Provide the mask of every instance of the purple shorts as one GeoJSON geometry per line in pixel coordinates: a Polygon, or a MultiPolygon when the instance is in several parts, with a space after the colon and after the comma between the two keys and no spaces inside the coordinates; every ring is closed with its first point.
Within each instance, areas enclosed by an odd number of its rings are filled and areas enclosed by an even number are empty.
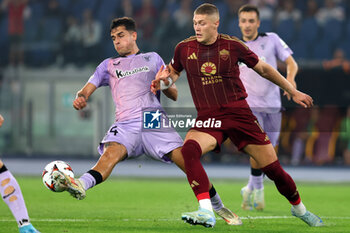
{"type": "Polygon", "coordinates": [[[253,111],[253,113],[256,117],[257,118],[260,125],[268,136],[273,147],[277,146],[278,144],[281,127],[281,124],[282,116],[281,112],[274,113],[270,113],[260,112],[253,111]]]}
{"type": "Polygon", "coordinates": [[[135,119],[122,122],[116,122],[110,127],[105,136],[101,142],[98,148],[98,152],[102,155],[103,151],[104,143],[109,142],[116,142],[121,144],[125,146],[127,150],[127,159],[131,158],[135,158],[145,154],[150,157],[156,160],[161,160],[159,161],[170,163],[171,161],[168,157],[164,156],[175,149],[180,147],[183,145],[183,141],[177,132],[173,129],[157,129],[147,130],[147,131],[143,129],[142,122],[138,119],[135,119]]]}

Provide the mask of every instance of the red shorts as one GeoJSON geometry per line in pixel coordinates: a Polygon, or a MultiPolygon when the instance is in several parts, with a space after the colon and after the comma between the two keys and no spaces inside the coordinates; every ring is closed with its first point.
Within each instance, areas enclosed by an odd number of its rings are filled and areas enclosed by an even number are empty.
{"type": "Polygon", "coordinates": [[[220,110],[220,114],[210,115],[204,116],[199,114],[196,121],[205,121],[211,118],[212,122],[215,117],[215,121],[221,121],[221,128],[210,127],[206,128],[202,127],[196,127],[190,128],[198,131],[208,133],[216,139],[218,145],[215,151],[219,152],[222,143],[228,138],[234,143],[239,150],[243,150],[244,147],[250,144],[263,145],[270,144],[270,140],[259,124],[257,118],[253,114],[251,110],[245,100],[243,100],[233,108],[225,108],[220,110]]]}

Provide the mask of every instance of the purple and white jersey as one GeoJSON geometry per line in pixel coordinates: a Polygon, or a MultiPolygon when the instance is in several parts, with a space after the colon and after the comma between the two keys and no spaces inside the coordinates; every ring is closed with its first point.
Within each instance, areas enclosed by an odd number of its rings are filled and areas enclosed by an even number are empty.
{"type": "Polygon", "coordinates": [[[150,91],[150,86],[155,77],[157,72],[164,63],[161,57],[156,52],[150,52],[148,53],[138,53],[125,57],[109,58],[103,61],[96,69],[94,73],[90,78],[88,82],[98,87],[105,86],[110,86],[112,97],[116,107],[115,116],[115,120],[119,122],[137,118],[142,119],[142,108],[161,108],[159,98],[150,91]]]}
{"type": "MultiPolygon", "coordinates": [[[[252,69],[248,68],[245,64],[241,63],[240,66],[240,77],[246,89],[248,96],[246,99],[250,107],[254,109],[254,111],[272,113],[280,111],[281,103],[280,91],[278,86],[266,79],[262,77],[252,69]]],[[[286,43],[275,33],[261,33],[255,40],[244,42],[253,52],[257,54],[259,58],[271,65],[272,67],[277,68],[277,59],[284,61],[293,53],[286,43]]]]}

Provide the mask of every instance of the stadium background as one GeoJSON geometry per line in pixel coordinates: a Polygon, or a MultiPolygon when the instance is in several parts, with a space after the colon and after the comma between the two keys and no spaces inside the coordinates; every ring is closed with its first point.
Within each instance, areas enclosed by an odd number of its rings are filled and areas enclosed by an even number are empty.
{"type": "MultiPolygon", "coordinates": [[[[96,146],[114,119],[114,107],[108,89],[102,88],[95,93],[86,111],[78,112],[71,107],[76,92],[86,81],[94,71],[95,67],[105,58],[116,55],[109,34],[109,23],[112,18],[126,15],[134,17],[138,25],[138,45],[142,51],[156,51],[161,55],[166,63],[170,61],[176,43],[193,34],[192,23],[192,11],[204,1],[146,0],[122,1],[118,0],[29,0],[24,13],[23,51],[24,57],[22,64],[16,65],[11,63],[8,57],[10,38],[8,31],[8,10],[3,6],[0,15],[0,112],[5,118],[5,123],[0,132],[0,149],[3,160],[18,158],[17,163],[22,163],[24,158],[54,160],[97,159],[96,146]],[[93,20],[96,36],[88,44],[80,39],[84,37],[82,27],[93,20]]],[[[285,108],[279,149],[281,161],[286,165],[329,166],[343,166],[350,165],[349,137],[350,131],[350,63],[347,59],[350,55],[350,1],[340,0],[304,0],[288,1],[267,0],[249,2],[258,3],[261,11],[261,23],[260,32],[269,31],[277,32],[293,50],[300,69],[296,79],[299,89],[311,94],[317,106],[310,110],[303,110],[282,98],[285,108]]],[[[237,11],[240,6],[249,1],[223,1],[206,1],[217,5],[221,15],[220,32],[241,37],[238,25],[237,11]]],[[[202,159],[208,164],[248,164],[248,157],[239,153],[228,141],[220,154],[209,154],[202,159]]],[[[162,104],[170,108],[193,108],[192,101],[184,74],[177,84],[179,91],[179,99],[175,103],[162,97],[162,104]]],[[[284,73],[285,67],[280,63],[280,71],[284,73]]],[[[144,156],[141,160],[147,160],[144,156]]]]}

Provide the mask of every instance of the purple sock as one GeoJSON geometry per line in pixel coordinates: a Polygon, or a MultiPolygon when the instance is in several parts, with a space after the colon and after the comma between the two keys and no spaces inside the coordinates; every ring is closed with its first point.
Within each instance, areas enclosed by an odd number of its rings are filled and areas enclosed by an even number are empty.
{"type": "Polygon", "coordinates": [[[96,184],[96,179],[89,173],[85,173],[79,178],[80,182],[81,180],[83,184],[85,190],[87,190],[95,186],[96,184]]]}
{"type": "Polygon", "coordinates": [[[259,176],[255,176],[251,175],[252,185],[254,188],[255,189],[262,189],[263,187],[263,174],[259,176]]]}
{"type": "Polygon", "coordinates": [[[27,210],[20,187],[16,180],[10,172],[10,171],[6,170],[6,171],[0,173],[0,192],[3,199],[10,209],[18,224],[20,226],[24,224],[29,223],[29,218],[27,210]]]}
{"type": "Polygon", "coordinates": [[[247,188],[252,191],[253,191],[254,187],[253,184],[253,180],[251,179],[255,176],[250,175],[249,178],[248,185],[247,183],[247,188]]]}

